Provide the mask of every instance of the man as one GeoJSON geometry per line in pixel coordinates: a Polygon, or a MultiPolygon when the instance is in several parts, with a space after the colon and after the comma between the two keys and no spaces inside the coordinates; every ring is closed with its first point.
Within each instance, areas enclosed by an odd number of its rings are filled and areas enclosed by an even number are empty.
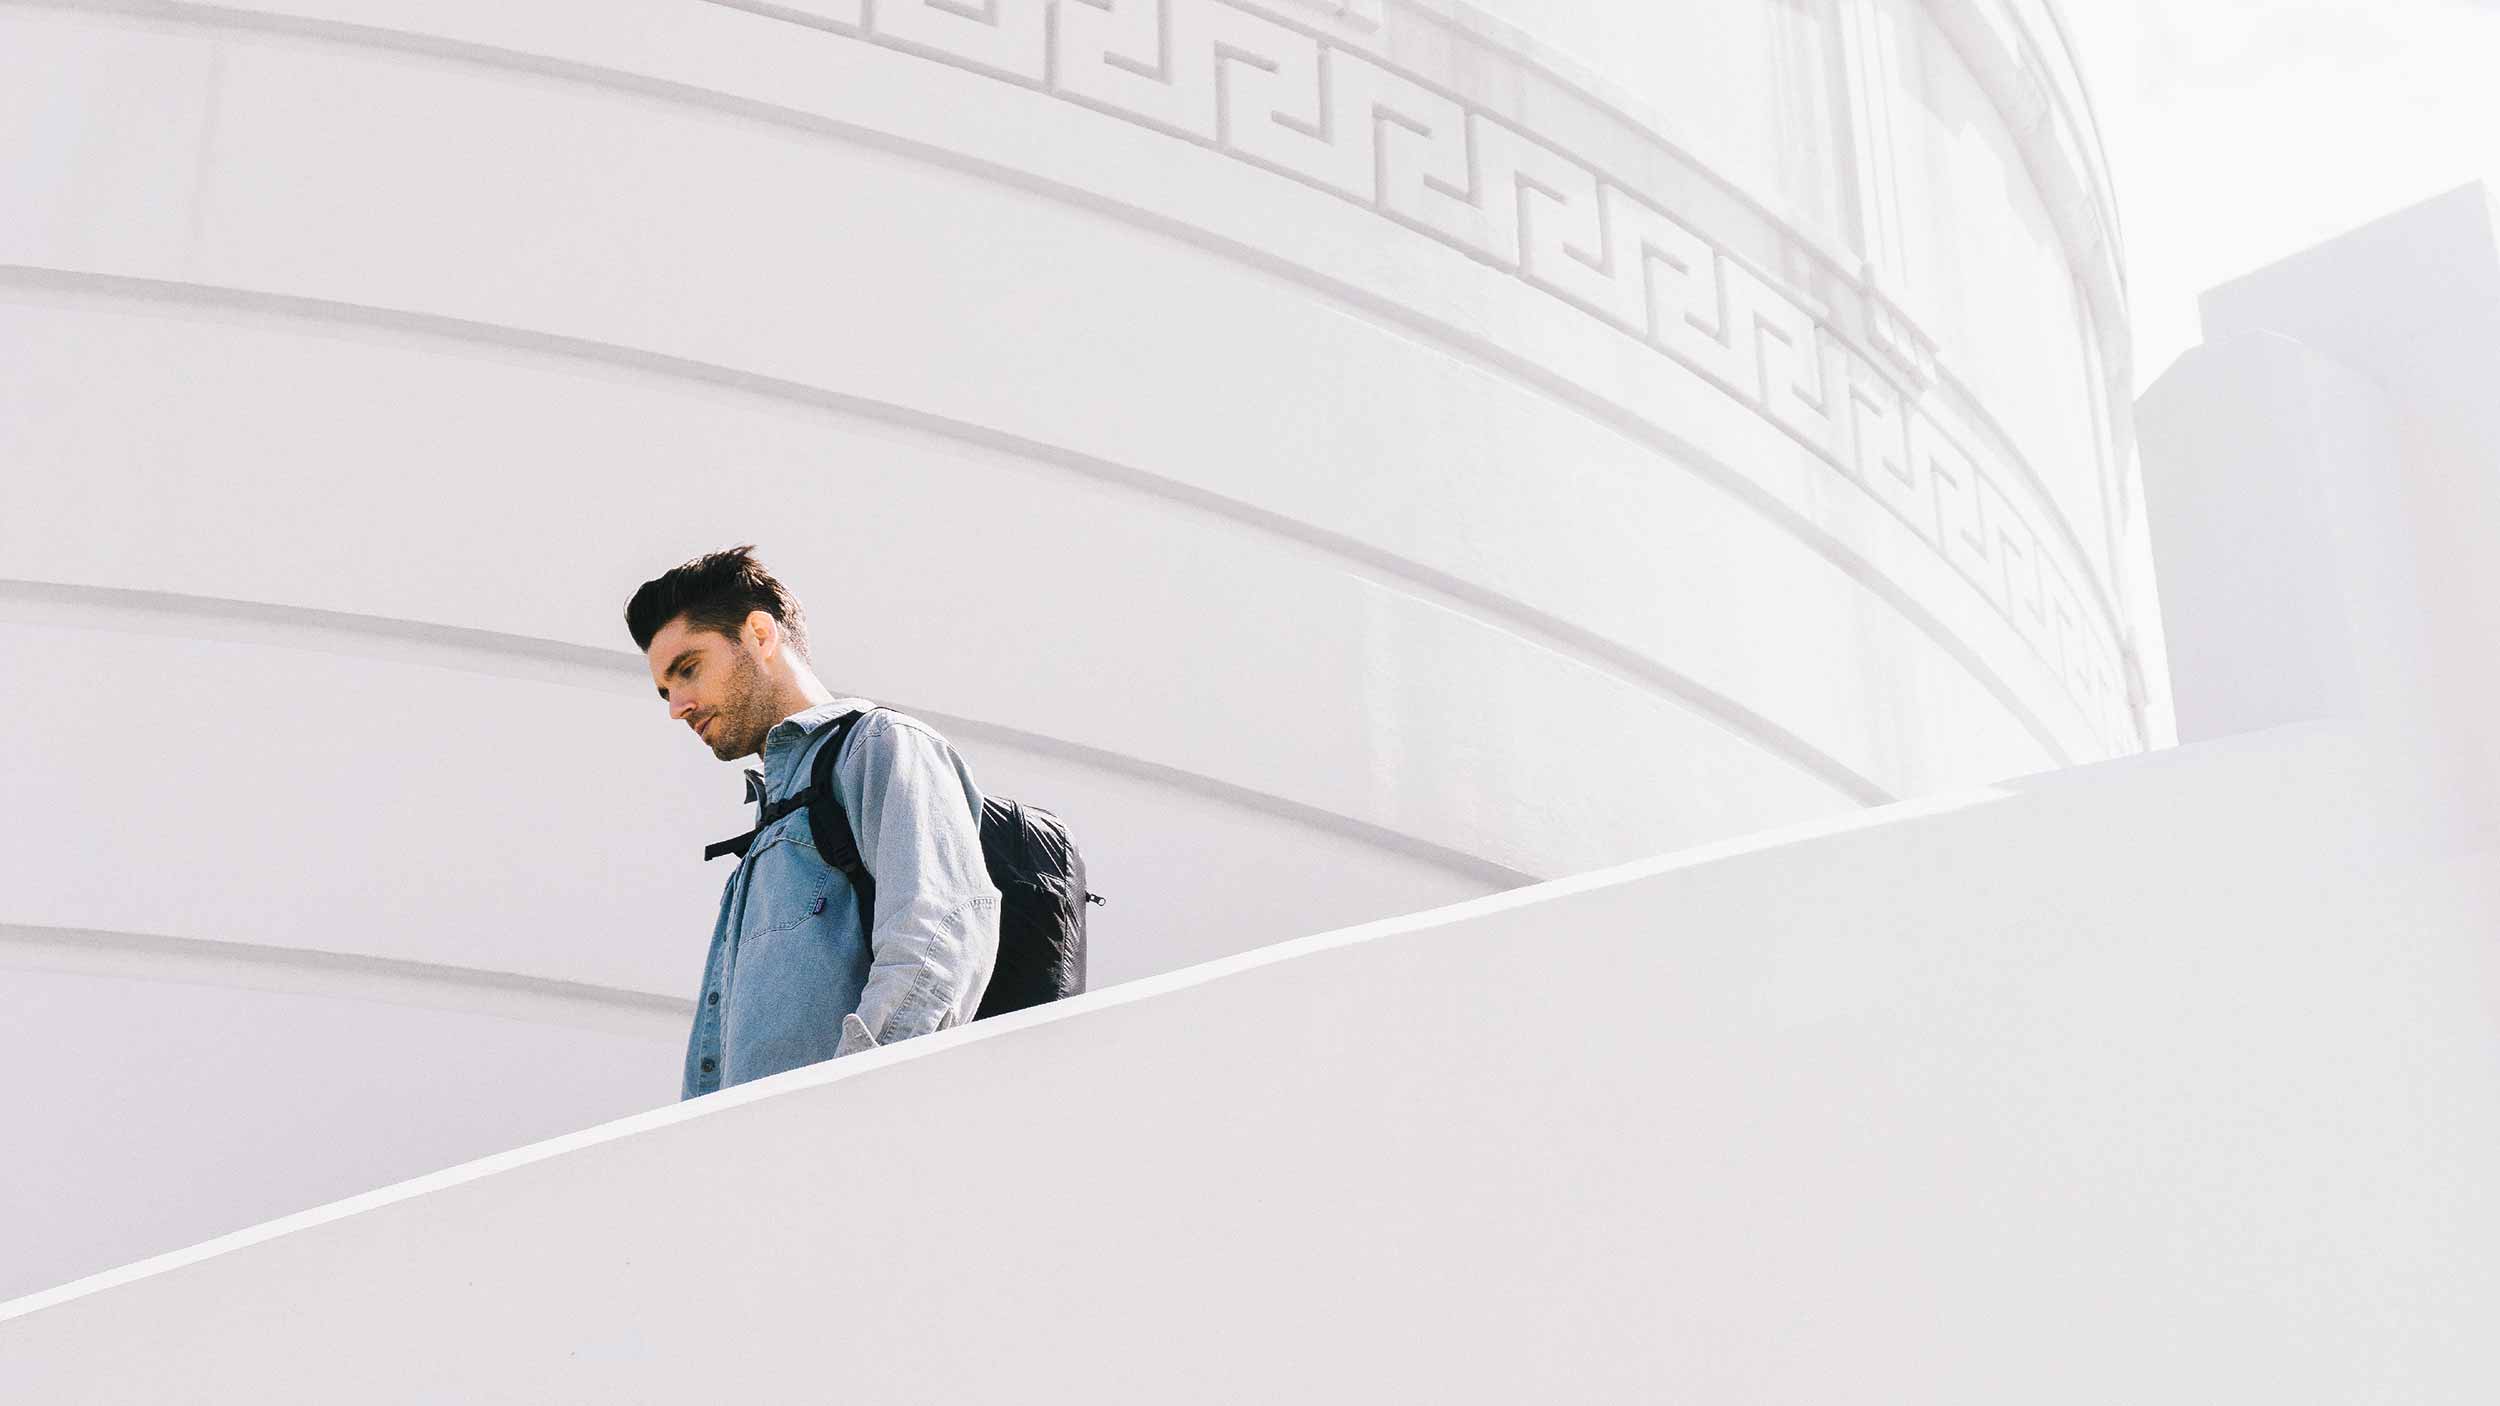
{"type": "MultiPolygon", "coordinates": [[[[936,732],[909,717],[878,709],[853,724],[837,755],[833,776],[874,891],[873,925],[864,932],[848,879],[821,858],[803,806],[759,829],[723,891],[686,1056],[682,1098],[959,1024],[976,1012],[996,959],[1000,898],[984,863],[978,823],[984,801],[965,764],[936,732]]],[[[722,761],[761,755],[761,769],[746,771],[748,795],[758,812],[808,786],[814,754],[843,714],[873,705],[832,695],[811,668],[804,615],[797,601],[744,546],[696,558],[641,586],[626,607],[626,621],[673,720],[685,722],[722,761]]]]}

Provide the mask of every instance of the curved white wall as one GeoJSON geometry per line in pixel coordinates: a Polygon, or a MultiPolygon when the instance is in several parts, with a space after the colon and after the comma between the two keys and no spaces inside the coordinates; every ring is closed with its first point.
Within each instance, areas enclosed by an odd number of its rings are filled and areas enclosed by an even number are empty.
{"type": "MultiPolygon", "coordinates": [[[[449,1067],[425,1117],[345,1107],[333,1143],[397,1148],[407,1172],[662,1100],[716,882],[693,854],[739,825],[736,783],[663,723],[616,618],[632,585],[691,552],[752,538],[812,603],[828,679],[947,724],[990,789],[1055,807],[1078,827],[1100,883],[1096,976],[1114,982],[1278,939],[1823,814],[2137,749],[2111,540],[2127,492],[2116,244],[2087,107],[2050,13],[2032,0],[1462,6],[1447,0],[999,0],[987,22],[916,4],[247,2],[0,6],[0,628],[11,879],[0,887],[0,958],[33,1003],[146,1008],[151,1030],[214,1051],[228,1036],[195,984],[252,992],[303,1060],[351,1075],[379,1049],[337,1039],[338,1012],[392,1002],[394,1029],[535,1071],[483,1084],[449,1067]],[[543,1046],[571,1028],[604,1032],[598,1077],[554,1081],[543,1046]]],[[[270,1196],[335,1190],[318,1148],[257,1157],[170,1135],[157,1153],[194,1204],[151,1231],[50,1217],[5,1293],[258,1217],[270,1196]]],[[[64,1164],[116,1157],[171,1099],[96,1084],[58,1140],[64,1164]]],[[[210,1080],[241,1122],[290,1098],[285,1081],[210,1080]]]]}

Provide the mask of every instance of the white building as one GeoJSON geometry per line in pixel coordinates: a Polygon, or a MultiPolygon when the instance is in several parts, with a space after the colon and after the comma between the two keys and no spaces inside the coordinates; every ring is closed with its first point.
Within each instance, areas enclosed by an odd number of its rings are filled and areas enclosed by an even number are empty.
{"type": "Polygon", "coordinates": [[[717,883],[699,848],[742,827],[738,786],[664,721],[619,617],[633,585],[693,553],[751,539],[812,605],[828,678],[946,725],[989,788],[1067,815],[1112,903],[1095,920],[1097,985],[1766,828],[2139,750],[2127,641],[2151,594],[2121,549],[2134,510],[2116,227],[2083,82],[2043,0],[1457,4],[1445,0],[731,4],[249,0],[0,8],[1,622],[10,796],[0,967],[46,1157],[0,1170],[0,1293],[33,1289],[407,1175],[668,1101],[717,883]]]}
{"type": "MultiPolygon", "coordinates": [[[[2295,270],[2216,297],[2215,341],[2152,399],[2153,520],[2133,472],[2122,262],[2088,96],[2047,1],[1036,0],[496,5],[245,1],[0,9],[0,191],[32,217],[0,224],[0,451],[11,810],[0,958],[24,1080],[7,1109],[44,1155],[10,1160],[2,1292],[44,1286],[412,1175],[433,1175],[0,1307],[0,1392],[35,1399],[664,1399],[712,1392],[903,1399],[2120,1399],[2466,1399],[2491,1381],[2488,1174],[2500,1169],[2481,792],[2433,786],[2481,757],[2475,670],[2445,672],[2484,610],[2425,611],[2500,507],[2419,485],[2493,465],[2470,394],[2491,304],[2443,327],[2461,371],[2428,400],[2295,270]],[[617,616],[633,584],[693,552],[753,538],[809,600],[827,678],[944,723],[990,787],[1066,814],[1102,891],[1091,998],[666,1107],[714,889],[695,852],[741,826],[737,786],[663,722],[617,616]],[[2263,328],[2376,382],[2378,425],[2439,427],[2431,448],[2259,435],[2286,401],[2192,378],[2271,362],[2220,335],[2263,328]],[[2159,543],[2187,751],[2132,758],[2166,741],[2145,542],[2159,543]],[[2296,620],[2360,620],[2348,637],[2246,628],[2282,579],[2320,582],[2296,620]],[[2298,452],[2343,507],[2281,496],[2298,452]]],[[[2453,210],[2390,237],[2476,269],[2453,210]]],[[[2335,280],[2404,281],[2367,252],[2335,280]]]]}

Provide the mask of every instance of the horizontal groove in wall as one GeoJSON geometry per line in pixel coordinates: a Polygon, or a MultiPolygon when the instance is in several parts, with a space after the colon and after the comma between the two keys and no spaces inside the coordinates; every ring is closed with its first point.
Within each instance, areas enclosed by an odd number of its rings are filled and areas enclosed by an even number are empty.
{"type": "Polygon", "coordinates": [[[124,932],[0,923],[0,967],[205,985],[380,1002],[670,1041],[682,1040],[692,1007],[686,998],[518,974],[408,960],[231,941],[124,932]]]}
{"type": "MultiPolygon", "coordinates": [[[[561,360],[586,360],[878,422],[1072,472],[1264,536],[1388,590],[1432,602],[1650,695],[1697,713],[1858,802],[1877,806],[1899,798],[1891,790],[1758,712],[1613,640],[1494,591],[1338,534],[1142,470],[982,426],[795,382],[634,348],[482,323],[297,297],[127,277],[0,266],[0,290],[10,286],[104,295],[137,304],[170,303],[333,326],[343,324],[420,339],[480,343],[561,360]]],[[[2021,709],[2010,688],[1999,681],[1992,689],[2062,766],[2074,759],[2041,720],[2021,709]]],[[[1991,678],[1964,650],[1955,657],[1985,681],[1991,678]]],[[[1950,638],[1938,622],[1925,633],[1950,638]]]]}
{"type": "MultiPolygon", "coordinates": [[[[644,700],[650,688],[646,662],[637,654],[501,632],[304,607],[105,587],[0,579],[0,621],[73,629],[134,629],[189,638],[272,645],[516,678],[644,700]]],[[[1500,889],[1550,878],[1298,801],[1121,753],[893,699],[879,699],[970,742],[984,741],[1154,785],[1236,809],[1290,822],[1434,866],[1500,889]]]]}

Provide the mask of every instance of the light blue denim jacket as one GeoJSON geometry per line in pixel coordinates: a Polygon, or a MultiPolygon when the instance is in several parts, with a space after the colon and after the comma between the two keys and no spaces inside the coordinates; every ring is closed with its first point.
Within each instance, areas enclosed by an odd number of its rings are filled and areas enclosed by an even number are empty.
{"type": "MultiPolygon", "coordinates": [[[[936,732],[905,716],[878,710],[854,725],[833,773],[875,892],[873,931],[862,933],[851,885],[817,852],[804,808],[760,831],[724,889],[688,1044],[682,1099],[969,1020],[985,992],[995,960],[1000,899],[984,863],[977,826],[983,798],[963,761],[936,732]]],[[[813,707],[775,725],[766,736],[761,771],[747,771],[749,796],[758,810],[807,786],[814,753],[831,718],[873,705],[845,698],[813,707]]]]}

